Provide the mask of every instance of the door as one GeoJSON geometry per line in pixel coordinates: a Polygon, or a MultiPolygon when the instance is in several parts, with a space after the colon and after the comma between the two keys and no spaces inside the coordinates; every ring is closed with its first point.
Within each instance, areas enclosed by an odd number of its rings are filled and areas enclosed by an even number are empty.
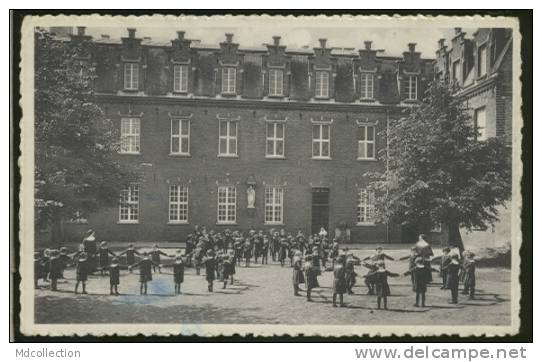
{"type": "Polygon", "coordinates": [[[329,188],[312,188],[312,220],[311,231],[312,235],[317,234],[322,226],[329,234],[329,188]]]}

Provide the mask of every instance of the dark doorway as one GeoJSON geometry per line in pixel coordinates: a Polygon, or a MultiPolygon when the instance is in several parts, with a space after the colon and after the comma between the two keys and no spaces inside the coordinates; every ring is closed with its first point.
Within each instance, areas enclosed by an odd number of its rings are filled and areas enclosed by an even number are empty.
{"type": "Polygon", "coordinates": [[[312,221],[311,232],[313,235],[318,233],[323,226],[329,234],[329,188],[312,188],[312,221]]]}

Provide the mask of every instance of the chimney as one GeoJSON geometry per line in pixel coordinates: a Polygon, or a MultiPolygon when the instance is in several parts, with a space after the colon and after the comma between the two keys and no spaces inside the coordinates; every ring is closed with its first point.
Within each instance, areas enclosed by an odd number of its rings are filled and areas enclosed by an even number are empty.
{"type": "Polygon", "coordinates": [[[136,29],[134,28],[129,28],[127,29],[128,33],[128,37],[132,39],[135,38],[136,29]]]}
{"type": "Polygon", "coordinates": [[[183,31],[177,31],[177,36],[178,40],[184,40],[185,32],[183,31]]]}
{"type": "Polygon", "coordinates": [[[320,48],[324,49],[326,48],[326,44],[327,40],[326,38],[321,38],[319,39],[320,47],[320,48]]]}
{"type": "Polygon", "coordinates": [[[226,38],[226,42],[228,43],[232,43],[233,35],[233,33],[227,33],[225,34],[226,38]]]}
{"type": "Polygon", "coordinates": [[[77,29],[77,35],[80,36],[85,36],[85,32],[86,28],[85,26],[78,26],[77,29]]]}
{"type": "Polygon", "coordinates": [[[104,39],[110,39],[110,35],[106,34],[101,34],[101,38],[104,39]]]}
{"type": "Polygon", "coordinates": [[[281,43],[280,42],[281,37],[279,36],[273,36],[273,43],[276,47],[277,46],[281,43]]]}
{"type": "Polygon", "coordinates": [[[445,40],[446,39],[442,38],[438,40],[438,45],[439,49],[440,49],[444,48],[445,44],[445,40]]]}
{"type": "Polygon", "coordinates": [[[454,28],[455,34],[456,36],[461,34],[462,32],[462,28],[460,27],[456,27],[454,28]]]}
{"type": "Polygon", "coordinates": [[[367,50],[371,50],[372,42],[373,41],[364,41],[365,49],[367,50]]]}
{"type": "Polygon", "coordinates": [[[408,43],[408,48],[410,52],[415,52],[416,43],[408,43]]]}

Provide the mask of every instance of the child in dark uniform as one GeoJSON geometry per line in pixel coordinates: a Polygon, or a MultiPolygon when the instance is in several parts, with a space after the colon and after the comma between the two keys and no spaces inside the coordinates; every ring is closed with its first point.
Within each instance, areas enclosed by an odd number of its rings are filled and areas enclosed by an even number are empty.
{"type": "Polygon", "coordinates": [[[387,309],[387,298],[391,293],[390,288],[388,282],[388,277],[396,277],[400,274],[393,273],[386,270],[385,264],[382,260],[377,263],[378,269],[374,272],[376,289],[377,301],[377,305],[378,309],[381,309],[381,303],[383,302],[384,309],[387,309]]]}
{"type": "Polygon", "coordinates": [[[232,285],[233,283],[232,266],[234,267],[234,261],[230,254],[228,253],[227,253],[223,255],[220,274],[223,285],[222,289],[225,289],[227,285],[228,279],[232,278],[232,285]]]}
{"type": "Polygon", "coordinates": [[[117,257],[113,257],[111,265],[108,266],[110,281],[110,293],[111,295],[116,294],[114,295],[119,295],[118,288],[119,283],[120,285],[120,266],[117,257]]]}
{"type": "Polygon", "coordinates": [[[461,266],[459,262],[459,256],[456,254],[452,254],[450,263],[443,269],[447,271],[447,288],[450,289],[451,295],[451,304],[457,304],[458,302],[459,275],[460,270],[461,266]]]}
{"type": "Polygon", "coordinates": [[[426,266],[422,257],[418,257],[415,261],[414,266],[408,271],[404,274],[406,275],[410,274],[413,279],[414,286],[413,288],[416,294],[416,300],[414,306],[417,307],[422,306],[420,307],[425,307],[426,298],[425,294],[427,290],[427,284],[429,283],[427,275],[426,266]]]}
{"type": "Polygon", "coordinates": [[[144,252],[143,257],[140,261],[130,266],[129,268],[132,269],[135,267],[139,267],[140,277],[140,295],[146,295],[147,293],[148,282],[152,280],[152,272],[153,268],[160,268],[160,266],[152,261],[149,256],[149,252],[144,252]]]}
{"type": "Polygon", "coordinates": [[[293,280],[294,296],[300,296],[299,291],[300,289],[298,284],[305,283],[305,279],[303,273],[302,254],[299,250],[294,256],[293,267],[293,280]]]}
{"type": "Polygon", "coordinates": [[[288,253],[289,246],[288,242],[286,238],[282,237],[280,240],[279,245],[278,258],[282,267],[284,267],[286,258],[288,253]]]}
{"type": "Polygon", "coordinates": [[[268,264],[268,257],[270,245],[270,241],[268,235],[264,235],[263,238],[261,256],[262,254],[262,264],[268,264]]]}
{"type": "Polygon", "coordinates": [[[62,260],[59,258],[59,254],[58,250],[51,250],[51,256],[48,263],[48,268],[49,278],[51,283],[50,285],[52,291],[57,291],[57,287],[58,279],[62,278],[63,264],[62,260]]]}
{"type": "Polygon", "coordinates": [[[443,247],[443,253],[441,257],[440,264],[440,269],[439,271],[442,278],[442,285],[441,289],[446,289],[447,287],[447,278],[448,272],[446,268],[446,267],[451,261],[450,253],[450,249],[449,247],[445,247],[444,249],[443,247]]]}
{"type": "Polygon", "coordinates": [[[365,284],[368,288],[367,295],[373,295],[375,294],[376,286],[376,282],[375,273],[378,268],[377,262],[361,262],[363,266],[368,269],[368,272],[363,276],[365,280],[365,284]]]}
{"type": "Polygon", "coordinates": [[[107,246],[107,243],[104,241],[102,241],[98,250],[95,255],[99,257],[99,262],[100,272],[102,276],[104,275],[104,271],[108,269],[109,263],[109,254],[116,258],[116,254],[111,251],[107,246]]]}
{"type": "Polygon", "coordinates": [[[354,256],[352,252],[347,252],[345,264],[346,289],[349,295],[355,294],[352,289],[356,283],[356,278],[357,274],[355,271],[355,265],[360,265],[360,259],[354,256]]]}
{"type": "MultiPolygon", "coordinates": [[[[411,254],[408,256],[402,257],[398,259],[401,260],[408,260],[409,262],[408,269],[409,271],[414,269],[416,265],[416,260],[418,256],[417,252],[416,247],[412,247],[411,250],[411,254]]],[[[414,275],[413,273],[409,273],[411,278],[411,281],[412,289],[415,293],[416,290],[415,285],[414,275]]]]}
{"type": "Polygon", "coordinates": [[[214,256],[214,252],[212,250],[208,250],[205,258],[203,262],[205,266],[206,274],[206,278],[208,285],[208,290],[209,292],[213,292],[213,282],[215,278],[217,265],[216,260],[214,256]]]}
{"type": "Polygon", "coordinates": [[[153,262],[153,272],[156,272],[157,267],[158,268],[158,272],[161,273],[159,266],[161,263],[161,255],[166,256],[170,256],[164,252],[160,250],[157,244],[154,244],[153,248],[150,253],[152,262],[153,262]]]}
{"type": "Polygon", "coordinates": [[[81,252],[78,256],[76,263],[76,275],[75,294],[79,293],[78,292],[78,288],[80,283],[82,284],[82,294],[87,294],[86,288],[86,284],[91,267],[87,258],[87,252],[81,252]]]}
{"type": "Polygon", "coordinates": [[[311,292],[313,288],[319,287],[317,277],[316,271],[314,268],[312,263],[313,257],[312,255],[307,255],[305,258],[304,270],[305,272],[305,281],[306,289],[307,301],[311,302],[311,292]]]}
{"type": "Polygon", "coordinates": [[[469,300],[475,299],[475,291],[476,279],[475,275],[476,265],[474,258],[474,253],[468,251],[465,255],[465,259],[463,264],[464,272],[464,288],[462,294],[469,295],[469,300]]]}
{"type": "Polygon", "coordinates": [[[339,255],[336,259],[333,269],[333,277],[334,275],[333,284],[333,307],[337,307],[336,300],[338,294],[340,303],[339,306],[342,307],[344,306],[343,299],[343,294],[347,291],[346,284],[346,279],[344,263],[345,261],[344,255],[339,255]]]}
{"type": "Polygon", "coordinates": [[[133,244],[129,244],[127,249],[121,252],[118,256],[126,255],[126,265],[128,266],[132,265],[136,263],[136,260],[135,255],[140,256],[141,254],[135,249],[133,244]]]}
{"type": "Polygon", "coordinates": [[[250,267],[250,260],[252,256],[252,245],[249,238],[247,238],[243,246],[243,255],[245,259],[245,267],[250,267]]]}

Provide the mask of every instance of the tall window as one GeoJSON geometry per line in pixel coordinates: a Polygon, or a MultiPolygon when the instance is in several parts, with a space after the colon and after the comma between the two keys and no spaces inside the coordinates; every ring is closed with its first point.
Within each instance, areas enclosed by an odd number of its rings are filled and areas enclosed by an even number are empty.
{"type": "Polygon", "coordinates": [[[486,120],[486,110],[485,106],[480,108],[476,109],[474,113],[475,125],[476,126],[478,131],[476,140],[482,141],[487,139],[486,120]]]}
{"type": "Polygon", "coordinates": [[[268,122],[266,127],[266,157],[284,157],[284,123],[276,122],[268,122]]]}
{"type": "Polygon", "coordinates": [[[125,189],[121,190],[120,194],[119,217],[119,222],[124,223],[137,223],[139,219],[139,185],[134,184],[125,189]]]}
{"type": "Polygon", "coordinates": [[[190,151],[190,121],[186,119],[171,119],[171,146],[170,150],[171,154],[177,154],[188,155],[190,151]]]}
{"type": "Polygon", "coordinates": [[[174,223],[184,223],[188,222],[188,187],[183,185],[169,185],[169,222],[174,223]]]}
{"type": "Polygon", "coordinates": [[[365,125],[358,127],[358,159],[375,159],[375,126],[365,125]]]}
{"type": "Polygon", "coordinates": [[[460,80],[460,61],[459,59],[455,61],[454,61],[452,65],[452,76],[454,81],[459,82],[460,80]]]}
{"type": "Polygon", "coordinates": [[[487,48],[486,44],[484,44],[478,47],[478,76],[480,77],[486,75],[487,71],[487,48]]]}
{"type": "Polygon", "coordinates": [[[188,92],[188,65],[174,65],[174,92],[184,93],[188,92]]]}
{"type": "Polygon", "coordinates": [[[357,205],[357,223],[359,224],[372,223],[374,218],[374,191],[363,188],[358,190],[357,205]]]}
{"type": "Polygon", "coordinates": [[[265,224],[283,224],[283,188],[279,187],[271,187],[267,186],[265,189],[265,224]]]}
{"type": "Polygon", "coordinates": [[[417,98],[417,77],[415,76],[408,76],[407,81],[407,99],[410,100],[416,100],[417,98]]]}
{"type": "Polygon", "coordinates": [[[361,80],[360,84],[361,90],[361,99],[373,99],[374,97],[374,75],[371,73],[361,73],[361,80]]]}
{"type": "Polygon", "coordinates": [[[236,92],[236,68],[230,67],[225,67],[227,68],[222,68],[222,93],[225,94],[235,94],[236,92]]]}
{"type": "Polygon", "coordinates": [[[312,143],[313,147],[312,156],[314,158],[330,158],[330,125],[326,124],[314,124],[313,127],[313,138],[312,143]]]}
{"type": "Polygon", "coordinates": [[[270,69],[269,72],[269,95],[272,96],[282,96],[283,94],[283,71],[278,69],[270,69]]]}
{"type": "Polygon", "coordinates": [[[127,90],[138,90],[139,88],[139,64],[137,63],[125,63],[124,66],[124,89],[127,90]]]}
{"type": "Polygon", "coordinates": [[[120,153],[140,153],[140,118],[121,118],[121,144],[120,153]]]}
{"type": "Polygon", "coordinates": [[[233,186],[220,186],[218,189],[218,198],[217,219],[217,223],[226,224],[232,224],[236,222],[236,188],[233,186]]]}
{"type": "Polygon", "coordinates": [[[315,81],[315,97],[320,98],[328,98],[329,96],[329,72],[325,71],[316,71],[315,76],[316,76],[315,81]]]}
{"type": "Polygon", "coordinates": [[[237,156],[237,122],[228,120],[221,120],[219,123],[219,156],[237,156]]]}

